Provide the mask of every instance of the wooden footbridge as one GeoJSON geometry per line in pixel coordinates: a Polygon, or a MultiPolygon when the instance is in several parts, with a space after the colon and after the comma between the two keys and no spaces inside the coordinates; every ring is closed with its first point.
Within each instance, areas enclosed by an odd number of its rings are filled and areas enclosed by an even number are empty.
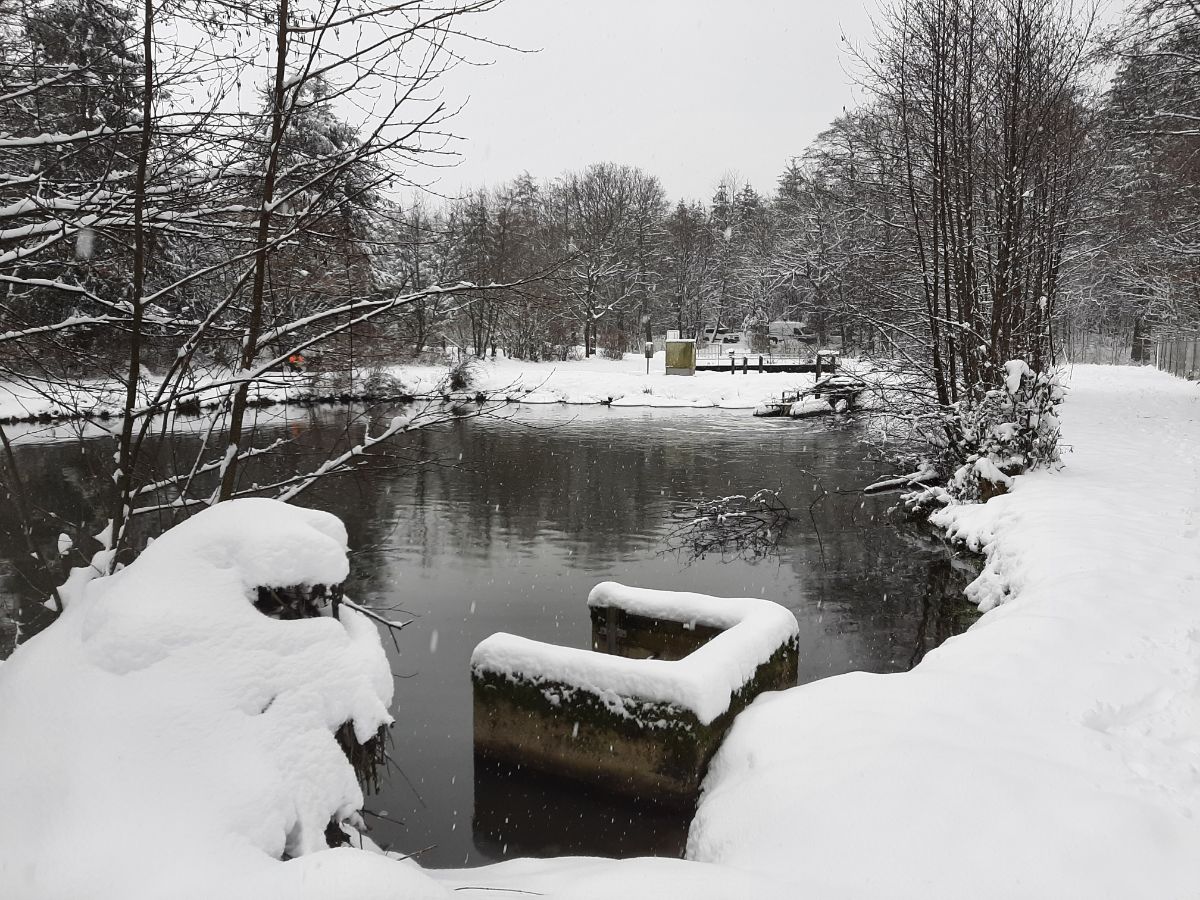
{"type": "Polygon", "coordinates": [[[734,351],[725,356],[697,356],[695,364],[695,372],[728,372],[732,374],[766,373],[770,372],[785,373],[814,373],[819,379],[823,373],[830,373],[836,370],[839,361],[836,353],[824,351],[817,353],[813,358],[790,357],[777,357],[767,354],[757,354],[734,351]]]}

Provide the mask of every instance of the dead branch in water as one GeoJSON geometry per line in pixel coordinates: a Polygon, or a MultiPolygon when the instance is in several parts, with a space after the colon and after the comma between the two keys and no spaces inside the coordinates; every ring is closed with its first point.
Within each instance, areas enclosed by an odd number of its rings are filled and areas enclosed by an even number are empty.
{"type": "Polygon", "coordinates": [[[665,538],[668,551],[685,555],[691,562],[719,552],[723,558],[760,559],[775,551],[792,518],[791,512],[776,490],[762,489],[749,496],[739,494],[713,499],[698,498],[688,501],[686,505],[672,514],[680,522],[665,538]]]}

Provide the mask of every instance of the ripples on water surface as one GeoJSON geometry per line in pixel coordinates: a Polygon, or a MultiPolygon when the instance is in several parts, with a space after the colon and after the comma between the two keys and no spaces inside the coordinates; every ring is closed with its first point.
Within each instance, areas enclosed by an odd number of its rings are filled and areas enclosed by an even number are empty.
{"type": "MultiPolygon", "coordinates": [[[[945,555],[884,515],[894,498],[864,498],[854,491],[887,470],[867,457],[854,422],[766,420],[731,411],[509,406],[501,417],[463,420],[417,433],[401,448],[406,467],[329,481],[304,497],[304,503],[334,512],[346,522],[354,552],[348,593],[360,602],[405,611],[417,620],[399,636],[400,653],[386,641],[397,677],[393,755],[398,764],[381,796],[368,798],[368,807],[392,820],[370,819],[376,840],[408,852],[435,845],[420,857],[428,865],[471,865],[513,855],[680,853],[687,818],[621,807],[558,785],[473,770],[469,654],[478,641],[498,630],[585,648],[590,638],[585,596],[596,581],[613,579],[640,586],[770,598],[792,609],[800,623],[800,682],[858,669],[886,673],[908,669],[929,649],[970,623],[969,607],[955,596],[964,580],[945,555]],[[662,551],[673,508],[686,499],[749,492],[759,488],[777,489],[797,515],[775,554],[755,562],[715,557],[692,561],[662,551]]],[[[18,451],[32,494],[64,516],[98,524],[99,490],[113,446],[104,438],[68,439],[74,428],[30,430],[18,451]]],[[[327,408],[275,410],[260,419],[259,444],[286,432],[294,441],[293,457],[341,442],[348,424],[355,439],[361,438],[362,410],[327,408]]],[[[0,549],[0,590],[13,601],[29,595],[18,570],[24,559],[9,530],[0,549]]],[[[160,452],[185,457],[196,441],[186,428],[162,442],[160,452]]]]}

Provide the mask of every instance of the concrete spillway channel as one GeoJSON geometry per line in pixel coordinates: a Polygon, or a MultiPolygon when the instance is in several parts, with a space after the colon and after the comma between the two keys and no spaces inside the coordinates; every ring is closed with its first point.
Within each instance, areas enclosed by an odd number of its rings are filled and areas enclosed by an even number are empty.
{"type": "Polygon", "coordinates": [[[693,803],[708,764],[737,713],[762,692],[794,686],[797,678],[797,623],[790,610],[760,598],[719,598],[693,593],[646,590],[605,582],[593,588],[588,599],[592,619],[593,651],[563,647],[501,633],[481,641],[472,655],[475,749],[481,757],[519,765],[660,804],[687,806],[693,803]]]}

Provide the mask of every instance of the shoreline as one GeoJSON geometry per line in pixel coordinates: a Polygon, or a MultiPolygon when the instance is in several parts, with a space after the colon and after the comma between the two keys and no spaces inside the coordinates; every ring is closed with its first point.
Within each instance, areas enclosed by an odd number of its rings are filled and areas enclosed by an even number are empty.
{"type": "MultiPolygon", "coordinates": [[[[527,362],[505,358],[472,361],[472,381],[464,389],[448,390],[446,367],[402,364],[356,373],[350,384],[361,383],[362,389],[347,389],[320,384],[321,373],[282,373],[268,382],[254,385],[250,406],[263,408],[280,405],[306,406],[343,403],[490,402],[671,408],[711,408],[752,411],[765,400],[813,381],[812,374],[700,372],[692,376],[666,375],[663,353],[658,353],[646,373],[646,358],[628,353],[623,360],[590,359],[564,362],[527,362]]],[[[116,382],[96,379],[59,389],[35,383],[0,383],[0,425],[41,424],[76,421],[121,421],[124,389],[116,382]]],[[[198,379],[188,390],[200,391],[195,397],[176,403],[173,414],[197,415],[220,408],[224,398],[205,399],[205,380],[217,384],[230,376],[225,370],[198,379]]],[[[147,376],[143,393],[146,403],[160,383],[147,376]]],[[[847,366],[853,370],[857,361],[849,360],[847,366]]]]}

